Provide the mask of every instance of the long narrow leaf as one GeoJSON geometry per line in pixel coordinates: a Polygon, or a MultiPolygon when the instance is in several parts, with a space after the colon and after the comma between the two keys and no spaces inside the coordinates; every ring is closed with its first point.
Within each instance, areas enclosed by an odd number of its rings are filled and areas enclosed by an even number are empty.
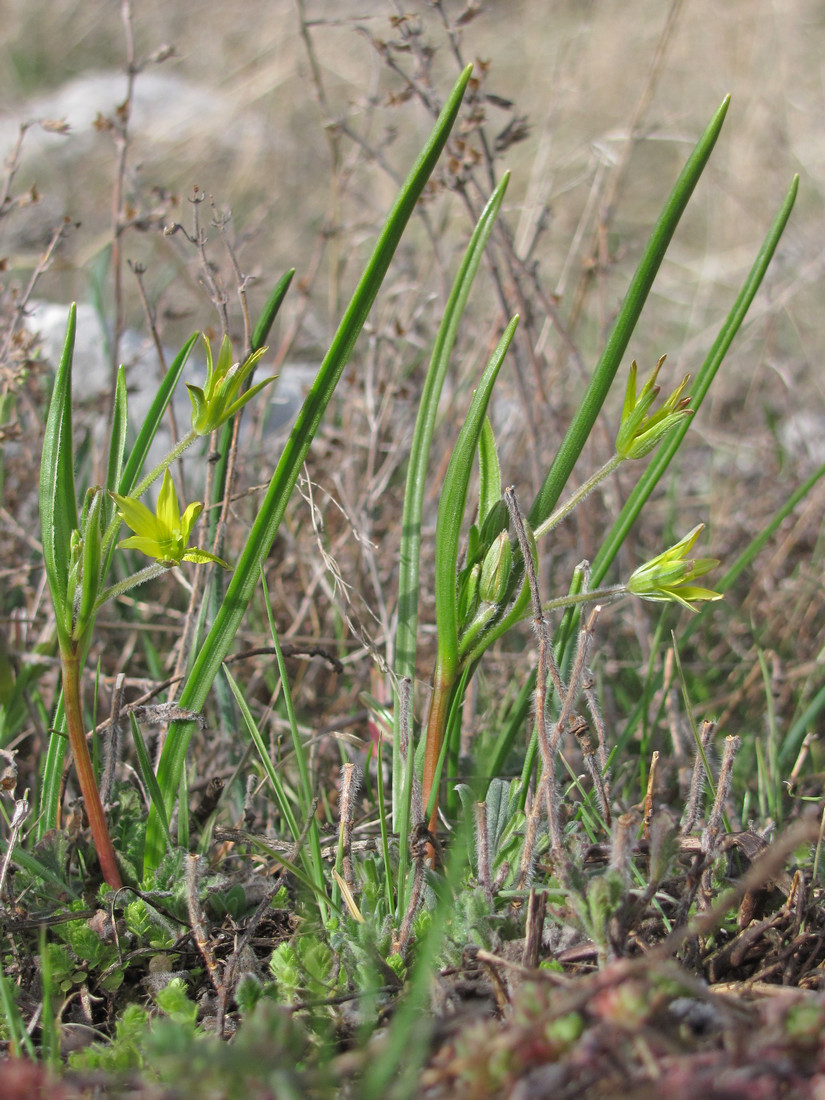
{"type": "Polygon", "coordinates": [[[455,279],[436,338],[421,397],[412,441],[403,508],[399,571],[398,625],[396,637],[395,670],[399,678],[414,676],[418,621],[418,582],[421,520],[427,481],[427,468],[439,402],[459,322],[507,187],[510,176],[506,173],[488,201],[476,226],[455,279]]]}
{"type": "Polygon", "coordinates": [[[488,416],[484,423],[479,439],[478,453],[479,457],[479,502],[478,523],[480,528],[488,514],[502,499],[501,471],[493,429],[488,416]]]}
{"type": "MultiPolygon", "coordinates": [[[[122,474],[128,424],[127,397],[124,366],[120,366],[117,373],[107,469],[106,488],[117,493],[122,474]]],[[[117,506],[107,493],[104,500],[102,528],[106,530],[117,506]]]]}
{"type": "Polygon", "coordinates": [[[259,350],[267,341],[271,328],[283,302],[295,273],[295,269],[291,268],[283,275],[276,285],[262,310],[254,329],[251,340],[251,353],[259,350]]]}
{"type": "Polygon", "coordinates": [[[684,167],[664,207],[645,249],[590,383],[529,514],[530,524],[535,527],[549,516],[558,501],[583,448],[611,386],[675,230],[712,152],[727,113],[730,97],[726,97],[709,124],[684,167]]]}
{"type": "MultiPolygon", "coordinates": [[[[798,176],[796,176],[732,307],[691,388],[691,406],[695,411],[700,407],[727,352],[744,319],[769,265],[792,211],[798,188],[798,176]]],[[[600,584],[632,525],[678,449],[693,418],[683,421],[666,439],[657,451],[629,497],[593,562],[591,573],[592,586],[600,584]]]]}
{"type": "Polygon", "coordinates": [[[142,425],[121,476],[118,491],[119,495],[128,496],[136,486],[148,452],[181,374],[199,334],[195,333],[185,343],[164,376],[142,425]]]}
{"type": "Polygon", "coordinates": [[[67,605],[67,590],[69,571],[71,533],[78,529],[78,520],[73,462],[71,398],[72,368],[76,323],[76,306],[72,304],[69,313],[63,350],[56,374],[48,413],[41,459],[39,494],[41,537],[46,575],[55,611],[58,635],[61,647],[70,644],[72,608],[67,605]]]}
{"type": "MultiPolygon", "coordinates": [[[[395,672],[399,680],[414,677],[417,644],[420,547],[423,504],[427,483],[427,469],[439,402],[458,328],[475,276],[506,191],[509,175],[505,174],[485,206],[471,237],[452,287],[437,334],[418,409],[411,447],[402,514],[398,588],[398,610],[395,646],[395,672]]],[[[403,782],[400,747],[400,706],[394,709],[392,785],[394,826],[399,833],[403,874],[408,826],[405,798],[402,792],[409,784],[403,782]]]]}
{"type": "Polygon", "coordinates": [[[281,814],[289,829],[293,839],[297,841],[300,835],[300,828],[283,784],[270,758],[268,749],[240,688],[225,665],[223,671],[241,713],[244,723],[257,752],[274,794],[281,814]]]}
{"type": "Polygon", "coordinates": [[[445,739],[454,702],[459,670],[459,620],[456,575],[459,544],[469,482],[491,392],[518,322],[517,316],[511,320],[482,376],[450,459],[441,494],[436,524],[434,589],[438,638],[436,660],[423,760],[422,795],[424,802],[431,807],[430,828],[435,828],[438,776],[446,745],[445,739]]]}
{"type": "Polygon", "coordinates": [[[138,770],[150,799],[151,804],[157,807],[160,824],[168,844],[171,848],[172,842],[168,819],[146,745],[136,718],[131,711],[129,717],[132,737],[135,748],[138,770]]]}
{"type": "Polygon", "coordinates": [[[447,673],[455,669],[458,661],[458,624],[456,590],[456,574],[460,540],[469,482],[492,389],[519,321],[517,314],[508,325],[478,384],[450,460],[441,493],[436,525],[434,587],[438,633],[438,666],[447,673]]]}
{"type": "MultiPolygon", "coordinates": [[[[256,586],[261,564],[268,554],[308,450],[384,278],[390,262],[417,201],[437,161],[456,118],[472,69],[468,66],[453,89],[431,135],[395,203],[376,246],[286,444],[219,611],[184,687],[179,705],[201,710],[223,658],[228,652],[256,586]]],[[[192,729],[192,723],[174,722],[170,727],[158,769],[158,780],[167,808],[171,812],[192,729]]],[[[147,867],[154,867],[163,854],[164,839],[156,815],[149,814],[145,856],[147,867]]]]}

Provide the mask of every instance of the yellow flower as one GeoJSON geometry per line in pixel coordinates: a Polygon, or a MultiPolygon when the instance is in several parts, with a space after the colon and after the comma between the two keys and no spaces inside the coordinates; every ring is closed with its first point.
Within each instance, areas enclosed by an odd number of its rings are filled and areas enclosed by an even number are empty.
{"type": "Polygon", "coordinates": [[[648,416],[648,412],[660,392],[660,388],[655,384],[658,373],[666,357],[662,355],[637,397],[636,390],[637,366],[635,360],[631,363],[622,412],[621,423],[616,442],[616,451],[623,459],[637,459],[643,457],[655,448],[660,441],[677,423],[691,414],[688,404],[691,398],[682,394],[691,376],[686,375],[678,387],[652,416],[648,416]]]}
{"type": "Polygon", "coordinates": [[[689,601],[715,601],[723,598],[722,594],[689,583],[714,569],[720,562],[716,559],[702,558],[686,560],[686,556],[705,526],[700,523],[676,544],[634,571],[626,587],[632,594],[651,601],[678,602],[692,611],[697,610],[689,601]]]}
{"type": "Polygon", "coordinates": [[[177,496],[172,479],[167,468],[158,498],[157,511],[155,515],[142,503],[136,499],[111,492],[110,495],[117,505],[119,515],[136,534],[118,543],[119,547],[135,549],[166,564],[176,565],[183,561],[199,563],[214,562],[228,569],[230,565],[221,559],[199,548],[187,546],[191,531],[203,508],[203,503],[192,502],[181,515],[177,496]]]}
{"type": "Polygon", "coordinates": [[[242,393],[243,383],[267,349],[262,348],[254,352],[242,363],[233,363],[231,343],[225,335],[222,341],[217,361],[213,364],[212,350],[208,339],[203,336],[207,359],[207,380],[204,388],[187,384],[192,404],[192,427],[200,435],[207,435],[236,413],[264,387],[274,381],[276,376],[266,379],[242,393]]]}

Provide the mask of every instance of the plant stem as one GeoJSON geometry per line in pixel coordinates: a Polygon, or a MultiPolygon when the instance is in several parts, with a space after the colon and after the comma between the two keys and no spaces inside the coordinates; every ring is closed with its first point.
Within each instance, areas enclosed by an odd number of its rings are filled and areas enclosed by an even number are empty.
{"type": "Polygon", "coordinates": [[[105,881],[115,890],[122,888],[122,882],[98,789],[86,741],[83,723],[80,693],[80,664],[77,650],[61,652],[63,695],[67,731],[81,793],[89,821],[91,833],[105,881]]]}
{"type": "Polygon", "coordinates": [[[618,454],[614,454],[601,468],[594,473],[561,505],[544,521],[535,528],[533,537],[537,540],[554,528],[569,514],[575,509],[578,505],[594,488],[620,465],[624,458],[618,454]]]}
{"type": "Polygon", "coordinates": [[[98,597],[93,608],[96,613],[104,603],[127,592],[133,588],[167,572],[170,568],[174,568],[176,563],[169,564],[161,562],[156,562],[136,573],[104,590],[98,597]]]}
{"type": "Polygon", "coordinates": [[[433,792],[449,710],[449,703],[455,680],[455,675],[453,669],[447,670],[440,661],[436,667],[427,728],[422,781],[422,808],[425,815],[432,796],[432,809],[428,825],[429,830],[434,833],[437,827],[438,813],[438,800],[437,791],[433,792]]]}
{"type": "Polygon", "coordinates": [[[195,429],[191,429],[142,480],[135,488],[130,495],[136,499],[140,497],[157,478],[161,476],[172,463],[201,436],[195,429]]]}
{"type": "Polygon", "coordinates": [[[543,612],[551,612],[594,602],[605,604],[616,600],[629,594],[626,584],[617,584],[596,589],[586,590],[582,592],[569,594],[546,601],[541,605],[543,612]]]}

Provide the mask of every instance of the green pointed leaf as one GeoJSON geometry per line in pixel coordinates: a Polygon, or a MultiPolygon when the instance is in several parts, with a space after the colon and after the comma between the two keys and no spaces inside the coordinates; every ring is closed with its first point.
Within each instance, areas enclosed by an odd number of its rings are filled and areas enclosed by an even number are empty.
{"type": "MultiPolygon", "coordinates": [[[[377,244],[288,439],[218,613],[180,696],[181,707],[200,711],[223,660],[229,650],[257,584],[261,563],[269,552],[313,438],[365,322],[408,221],[440,155],[455,120],[472,70],[469,65],[454,87],[428,141],[397,198],[377,244]]],[[[192,730],[192,722],[171,723],[158,769],[158,780],[168,812],[175,801],[192,730]]],[[[163,837],[156,813],[150,813],[147,829],[145,860],[149,869],[155,868],[163,853],[163,837]]]]}
{"type": "Polygon", "coordinates": [[[74,640],[80,644],[93,625],[94,621],[94,610],[100,589],[101,575],[101,547],[102,537],[101,524],[104,496],[102,489],[98,488],[92,491],[92,499],[83,526],[83,548],[81,578],[81,593],[73,631],[74,640]]]}
{"type": "Polygon", "coordinates": [[[518,323],[517,314],[508,325],[478,384],[452,454],[441,491],[435,533],[435,596],[438,633],[438,662],[447,677],[456,666],[458,661],[458,613],[456,595],[456,577],[459,545],[470,477],[492,389],[518,323]]]}
{"type": "Polygon", "coordinates": [[[251,350],[255,351],[263,347],[267,341],[269,333],[287,293],[295,272],[294,268],[287,271],[277,283],[265,305],[254,328],[251,343],[251,350]]]}
{"type": "Polygon", "coordinates": [[[529,513],[530,525],[535,528],[552,513],[579,457],[612,384],[676,228],[712,152],[722,127],[730,103],[727,96],[709,124],[682,171],[666,203],[648,242],[606,344],[584,396],[529,513]]]}
{"type": "Polygon", "coordinates": [[[133,448],[129,455],[118,486],[118,493],[127,497],[137,485],[147,455],[178,381],[199,335],[195,333],[185,343],[162,379],[155,398],[144,420],[133,448]]]}
{"type": "Polygon", "coordinates": [[[73,608],[67,605],[71,536],[78,527],[78,521],[73,462],[71,395],[72,366],[76,324],[76,307],[74,303],[70,308],[63,350],[57,371],[48,412],[41,461],[39,496],[42,546],[47,579],[55,610],[59,642],[62,648],[69,645],[73,608]]]}
{"type": "Polygon", "coordinates": [[[480,528],[490,512],[502,499],[501,473],[494,433],[489,417],[485,417],[479,441],[478,451],[480,480],[479,485],[479,497],[478,524],[480,528]]]}
{"type": "MultiPolygon", "coordinates": [[[[415,425],[408,470],[403,509],[396,644],[396,673],[401,677],[414,676],[418,623],[418,581],[421,520],[424,496],[427,485],[427,468],[439,401],[458,327],[479,265],[497,217],[509,180],[506,173],[490,198],[476,226],[455,279],[436,338],[415,425]]],[[[393,776],[400,774],[394,749],[393,776]]],[[[394,786],[394,807],[398,793],[394,786]]]]}
{"type": "MultiPolygon", "coordinates": [[[[121,364],[117,372],[113,410],[112,428],[110,438],[106,485],[106,489],[116,491],[121,481],[127,436],[128,421],[127,396],[124,368],[121,364]]],[[[106,529],[114,514],[114,503],[107,495],[102,502],[102,529],[106,529]]]]}

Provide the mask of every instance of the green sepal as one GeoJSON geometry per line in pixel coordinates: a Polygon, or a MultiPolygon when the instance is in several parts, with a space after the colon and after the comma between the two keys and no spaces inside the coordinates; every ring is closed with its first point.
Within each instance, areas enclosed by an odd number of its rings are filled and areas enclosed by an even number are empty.
{"type": "Polygon", "coordinates": [[[231,569],[229,563],[219,557],[196,547],[188,550],[184,553],[182,560],[198,564],[213,563],[217,564],[227,570],[231,569]]]}

